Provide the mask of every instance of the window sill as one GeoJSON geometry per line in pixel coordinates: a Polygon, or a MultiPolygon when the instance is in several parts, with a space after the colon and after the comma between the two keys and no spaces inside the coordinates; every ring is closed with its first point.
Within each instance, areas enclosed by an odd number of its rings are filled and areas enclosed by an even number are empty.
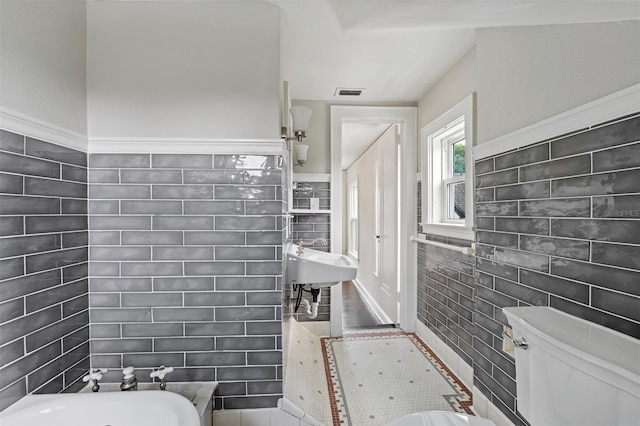
{"type": "Polygon", "coordinates": [[[474,241],[475,237],[474,231],[471,228],[459,225],[437,224],[421,224],[422,228],[422,233],[427,234],[461,239],[470,241],[474,241]]]}

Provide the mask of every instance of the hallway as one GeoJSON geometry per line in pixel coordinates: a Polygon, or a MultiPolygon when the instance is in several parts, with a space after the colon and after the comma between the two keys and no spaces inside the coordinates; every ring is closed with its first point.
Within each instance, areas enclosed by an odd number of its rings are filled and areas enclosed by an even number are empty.
{"type": "Polygon", "coordinates": [[[390,328],[395,327],[391,324],[384,324],[378,317],[373,310],[361,295],[356,286],[352,281],[344,281],[342,284],[343,310],[343,330],[348,330],[368,328],[390,328]]]}

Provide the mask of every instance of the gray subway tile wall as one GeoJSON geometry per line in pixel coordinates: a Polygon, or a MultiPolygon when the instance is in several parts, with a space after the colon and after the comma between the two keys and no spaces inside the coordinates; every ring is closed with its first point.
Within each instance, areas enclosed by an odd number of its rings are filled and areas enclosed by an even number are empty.
{"type": "Polygon", "coordinates": [[[177,368],[168,380],[216,380],[220,382],[215,401],[216,408],[273,407],[282,394],[281,376],[282,350],[280,345],[282,301],[280,286],[282,271],[282,175],[276,155],[91,154],[90,159],[90,286],[92,366],[118,368],[129,365],[148,371],[163,364],[177,368]]]}
{"type": "Polygon", "coordinates": [[[0,134],[0,254],[2,265],[0,288],[0,411],[30,392],[45,393],[77,390],[85,384],[79,379],[89,369],[88,257],[87,202],[87,159],[86,153],[2,130],[0,134]]]}
{"type": "Polygon", "coordinates": [[[640,171],[635,153],[640,149],[640,116],[636,115],[501,155],[476,162],[476,236],[477,248],[473,352],[474,384],[517,425],[527,424],[517,411],[514,360],[502,352],[502,326],[508,324],[500,309],[507,306],[546,305],[640,339],[640,293],[637,284],[640,280],[640,209],[640,171]],[[510,204],[495,202],[485,194],[488,189],[495,189],[496,199],[508,199],[510,204]],[[614,200],[626,200],[617,204],[614,200]]]}

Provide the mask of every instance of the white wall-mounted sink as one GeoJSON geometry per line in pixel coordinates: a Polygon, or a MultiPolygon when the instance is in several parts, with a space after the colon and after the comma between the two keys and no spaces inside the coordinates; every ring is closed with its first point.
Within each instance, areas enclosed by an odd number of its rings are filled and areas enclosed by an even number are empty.
{"type": "Polygon", "coordinates": [[[287,282],[290,284],[311,284],[313,288],[329,287],[343,281],[355,279],[357,275],[357,266],[346,256],[338,254],[324,252],[312,249],[306,248],[301,256],[297,254],[298,250],[298,245],[290,244],[287,254],[287,282]]]}

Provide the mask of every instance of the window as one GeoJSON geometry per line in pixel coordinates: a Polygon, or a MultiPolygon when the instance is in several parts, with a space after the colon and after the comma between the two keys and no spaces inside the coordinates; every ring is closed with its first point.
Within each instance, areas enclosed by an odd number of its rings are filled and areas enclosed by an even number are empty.
{"type": "Polygon", "coordinates": [[[349,252],[353,257],[358,258],[358,243],[359,245],[358,236],[358,182],[355,181],[350,184],[349,197],[349,231],[348,248],[349,252]]]}
{"type": "Polygon", "coordinates": [[[473,187],[471,150],[473,146],[473,96],[470,96],[421,130],[421,144],[422,156],[421,167],[423,179],[422,186],[422,232],[465,239],[473,239],[473,187]]]}

